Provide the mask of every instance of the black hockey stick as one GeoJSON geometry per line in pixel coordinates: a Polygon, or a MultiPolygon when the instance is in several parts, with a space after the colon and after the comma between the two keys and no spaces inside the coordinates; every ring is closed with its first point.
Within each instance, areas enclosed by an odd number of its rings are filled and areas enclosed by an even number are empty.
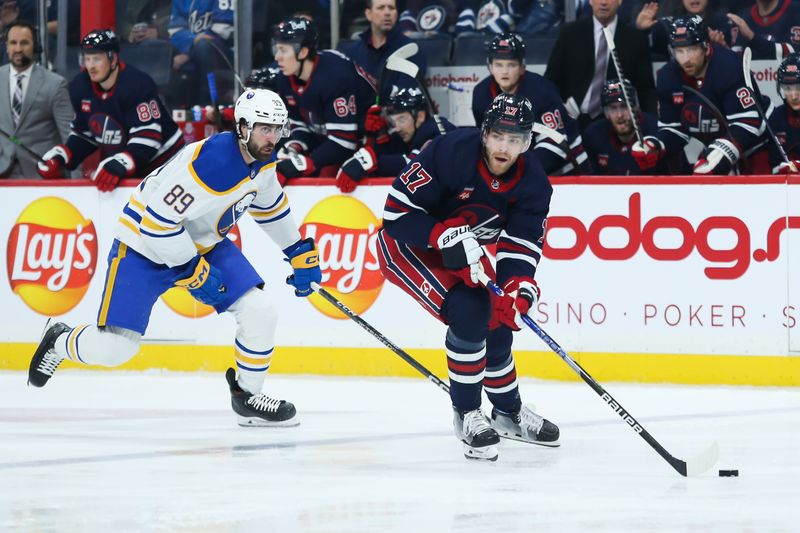
{"type": "Polygon", "coordinates": [[[621,68],[614,41],[614,37],[608,27],[603,27],[603,33],[619,79],[625,103],[629,111],[637,140],[644,147],[639,118],[633,107],[624,82],[626,78],[621,68]]]}
{"type": "Polygon", "coordinates": [[[208,88],[212,106],[214,111],[216,128],[219,133],[223,132],[222,114],[218,104],[218,97],[216,79],[214,72],[208,72],[207,75],[208,88]]]}
{"type": "MultiPolygon", "coordinates": [[[[440,117],[436,112],[428,90],[423,79],[420,79],[419,67],[415,64],[407,59],[402,57],[393,56],[388,57],[385,67],[386,69],[402,73],[407,75],[414,79],[421,90],[426,101],[429,112],[433,117],[440,135],[445,135],[446,133],[440,117]]],[[[409,43],[416,46],[416,43],[409,43]]]]}
{"type": "Polygon", "coordinates": [[[789,158],[785,150],[768,121],[768,119],[759,101],[759,95],[754,89],[751,70],[750,70],[752,54],[752,50],[748,47],[744,49],[742,61],[744,78],[754,102],[757,110],[761,118],[764,123],[769,136],[776,147],[784,163],[788,164],[794,173],[800,171],[789,158]]]}
{"type": "Polygon", "coordinates": [[[380,96],[382,88],[385,82],[388,61],[393,57],[404,59],[406,59],[418,53],[418,44],[411,42],[413,43],[408,43],[400,47],[392,53],[382,67],[381,72],[379,76],[375,101],[375,105],[380,105],[380,96]]]}
{"type": "MultiPolygon", "coordinates": [[[[574,371],[637,433],[663,458],[680,474],[685,477],[698,475],[713,467],[717,462],[719,454],[719,448],[716,440],[704,453],[689,461],[684,461],[673,456],[616,400],[573,359],[529,316],[526,314],[521,316],[524,323],[531,329],[574,371]]],[[[492,281],[484,272],[479,272],[479,280],[498,296],[504,296],[503,290],[492,281]]]]}
{"type": "Polygon", "coordinates": [[[450,390],[449,385],[436,376],[410,355],[393,343],[362,318],[326,290],[316,283],[310,284],[314,290],[330,303],[336,307],[344,314],[358,324],[372,335],[379,341],[400,357],[414,368],[430,381],[448,394],[450,390]]]}
{"type": "Polygon", "coordinates": [[[9,134],[0,128],[0,134],[11,142],[19,147],[29,155],[39,162],[44,162],[43,157],[33,151],[23,144],[22,143],[19,138],[14,135],[9,134]]]}

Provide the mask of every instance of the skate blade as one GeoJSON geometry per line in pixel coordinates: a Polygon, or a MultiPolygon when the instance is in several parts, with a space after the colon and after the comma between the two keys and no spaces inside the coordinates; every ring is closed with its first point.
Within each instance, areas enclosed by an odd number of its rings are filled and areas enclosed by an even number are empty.
{"type": "Polygon", "coordinates": [[[242,427],[294,427],[300,425],[300,420],[296,417],[282,421],[269,421],[256,417],[247,417],[237,416],[237,424],[242,427]]]}
{"type": "Polygon", "coordinates": [[[462,441],[464,457],[470,460],[487,461],[497,461],[499,454],[496,446],[492,445],[479,448],[470,446],[462,441]]]}
{"type": "Polygon", "coordinates": [[[526,439],[518,434],[509,432],[499,431],[498,429],[498,433],[502,439],[503,438],[510,440],[514,440],[528,444],[532,444],[547,447],[560,447],[560,440],[550,441],[542,441],[530,440],[526,439]]]}

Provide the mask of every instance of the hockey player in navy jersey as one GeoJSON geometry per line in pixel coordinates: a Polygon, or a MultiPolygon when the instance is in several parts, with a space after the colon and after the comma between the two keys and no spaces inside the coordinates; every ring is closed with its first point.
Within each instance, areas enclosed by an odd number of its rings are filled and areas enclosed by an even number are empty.
{"type": "Polygon", "coordinates": [[[69,84],[70,99],[75,113],[70,134],[65,144],[55,146],[45,153],[36,170],[45,178],[62,177],[62,169],[74,169],[93,152],[99,149],[103,159],[91,177],[99,191],[111,191],[125,178],[141,178],[168,160],[184,145],[182,134],[160,100],[156,85],[148,75],[119,60],[119,40],[111,29],[88,32],[81,42],[81,61],[84,69],[69,84]]]}
{"type": "Polygon", "coordinates": [[[584,144],[594,175],[682,174],[687,171],[686,165],[680,165],[686,161],[682,151],[672,158],[662,158],[657,165],[646,171],[641,170],[631,154],[631,148],[636,140],[633,120],[637,120],[643,136],[656,135],[658,128],[656,116],[641,111],[635,89],[628,79],[623,81],[635,113],[632,117],[625,100],[620,80],[614,79],[606,82],[601,91],[601,103],[605,118],[592,122],[584,131],[584,144]],[[667,165],[669,159],[677,159],[677,165],[667,165]]]}
{"type": "MultiPolygon", "coordinates": [[[[426,101],[420,88],[403,88],[389,98],[383,109],[391,134],[382,133],[369,142],[344,163],[337,174],[336,185],[343,193],[353,192],[366,173],[378,176],[397,176],[409,161],[416,157],[429,141],[440,134],[434,118],[428,115],[426,101]]],[[[444,118],[439,117],[446,132],[456,128],[444,118]]]]}
{"type": "Polygon", "coordinates": [[[448,326],[445,343],[456,436],[463,442],[466,458],[496,460],[499,435],[535,444],[558,446],[559,428],[522,404],[511,349],[513,332],[520,329],[519,315],[536,305],[540,292],[533,278],[541,255],[552,188],[536,157],[529,150],[534,113],[530,102],[522,96],[503,94],[497,97],[483,119],[481,128],[463,128],[435,138],[394,181],[383,212],[384,227],[378,235],[379,260],[384,276],[418,301],[422,307],[448,326]],[[493,297],[478,281],[479,268],[493,273],[482,245],[497,244],[496,282],[506,290],[502,298],[493,297]],[[481,411],[482,389],[494,406],[489,420],[481,411]]]}
{"type": "Polygon", "coordinates": [[[769,123],[782,145],[785,152],[790,160],[790,163],[785,162],[776,147],[770,142],[770,164],[774,173],[797,173],[800,169],[800,54],[793,53],[783,60],[778,70],[777,77],[778,92],[783,96],[784,103],[776,108],[769,118],[769,123]]]}
{"type": "Polygon", "coordinates": [[[526,70],[525,65],[526,46],[523,40],[515,33],[504,33],[493,38],[489,47],[487,63],[490,74],[475,87],[473,93],[472,110],[476,125],[480,124],[486,111],[490,106],[495,97],[501,93],[517,94],[526,97],[533,105],[536,121],[566,136],[571,154],[541,133],[534,140],[533,150],[548,175],[560,175],[588,171],[587,160],[577,122],[569,116],[564,108],[557,88],[553,83],[540,75],[526,70]],[[574,163],[578,164],[577,170],[574,163]]]}
{"type": "Polygon", "coordinates": [[[751,7],[737,14],[728,14],[728,18],[738,27],[741,42],[752,49],[753,59],[778,59],[796,51],[800,51],[800,5],[792,0],[754,0],[751,7]]]}
{"type": "Polygon", "coordinates": [[[272,357],[278,315],[257,271],[226,235],[246,211],[282,250],[294,271],[287,282],[294,286],[296,296],[305,297],[312,293],[311,283],[322,280],[316,247],[312,238],[302,239],[291,216],[289,202],[275,176],[275,145],[284,133],[288,112],[278,95],[272,91],[255,89],[244,92],[236,102],[237,133],[227,132],[188,145],[171,160],[147,176],[133,192],[122,212],[108,259],[109,266],[96,323],[70,327],[62,323],[49,323],[32,359],[28,377],[28,384],[42,388],[65,358],[77,364],[119,366],[138,353],[141,337],[146,331],[152,307],[160,295],[174,286],[186,288],[196,300],[213,307],[219,313],[230,311],[237,323],[234,350],[238,374],[232,367],[226,374],[239,426],[297,425],[295,406],[286,401],[272,398],[261,392],[272,357]]]}
{"type": "Polygon", "coordinates": [[[318,50],[319,34],[315,23],[307,18],[294,17],[282,22],[275,31],[273,38],[273,52],[281,71],[276,80],[277,89],[288,105],[291,134],[279,156],[277,171],[281,181],[301,176],[315,176],[326,165],[340,165],[356,151],[363,128],[367,108],[375,101],[375,84],[373,79],[360,67],[338,52],[331,50],[318,50]]]}
{"type": "MultiPolygon", "coordinates": [[[[652,169],[665,156],[675,154],[682,150],[692,136],[706,145],[693,169],[695,174],[727,175],[739,166],[747,173],[750,162],[746,159],[765,145],[765,124],[757,111],[754,99],[758,97],[747,86],[744,77],[741,58],[733,52],[718,45],[709,43],[707,26],[699,15],[674,18],[671,29],[670,44],[674,56],[657,74],[657,89],[659,108],[659,129],[657,134],[646,136],[641,143],[634,143],[632,155],[642,170],[652,169]],[[683,86],[688,86],[700,92],[713,104],[717,112],[683,86]]],[[[768,117],[772,107],[764,106],[768,117]]]]}

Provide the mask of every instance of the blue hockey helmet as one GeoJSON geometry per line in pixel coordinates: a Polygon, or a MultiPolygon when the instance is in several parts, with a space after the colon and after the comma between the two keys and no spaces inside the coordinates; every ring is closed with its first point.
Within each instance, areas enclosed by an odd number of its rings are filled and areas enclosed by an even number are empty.
{"type": "Polygon", "coordinates": [[[418,111],[426,110],[427,106],[425,98],[422,92],[419,88],[414,87],[412,88],[402,88],[390,96],[383,108],[387,114],[394,114],[406,112],[414,113],[418,111]]]}
{"type": "Polygon", "coordinates": [[[112,29],[96,29],[89,32],[81,41],[80,45],[81,53],[89,53],[104,52],[110,55],[112,53],[119,53],[120,49],[120,41],[118,37],[112,29]]]}
{"type": "Polygon", "coordinates": [[[800,53],[791,53],[781,63],[777,73],[777,80],[778,86],[783,85],[789,85],[800,84],[800,53]]]}
{"type": "Polygon", "coordinates": [[[520,36],[514,33],[506,32],[495,36],[489,44],[489,49],[487,58],[487,62],[497,59],[506,60],[517,60],[525,64],[526,50],[526,45],[520,36]]]}
{"type": "Polygon", "coordinates": [[[708,31],[708,26],[700,15],[688,15],[674,18],[670,24],[669,43],[671,48],[683,47],[701,44],[706,44],[709,42],[708,31]]]}
{"type": "Polygon", "coordinates": [[[600,99],[602,107],[605,107],[612,103],[617,102],[625,103],[625,95],[623,92],[623,84],[624,90],[630,100],[630,104],[634,110],[639,110],[639,104],[637,94],[635,89],[629,80],[623,78],[622,80],[616,79],[612,79],[607,81],[602,88],[600,99]]]}
{"type": "Polygon", "coordinates": [[[307,47],[309,51],[308,59],[312,58],[316,53],[319,46],[319,31],[316,22],[306,17],[291,17],[280,23],[274,31],[272,40],[273,56],[275,53],[275,45],[281,43],[288,43],[293,45],[296,54],[299,54],[301,47],[307,47]]]}

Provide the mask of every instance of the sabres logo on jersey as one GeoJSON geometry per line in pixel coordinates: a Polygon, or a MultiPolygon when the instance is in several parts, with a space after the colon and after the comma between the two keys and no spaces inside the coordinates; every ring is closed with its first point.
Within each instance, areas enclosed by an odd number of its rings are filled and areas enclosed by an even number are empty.
{"type": "Polygon", "coordinates": [[[125,131],[122,125],[109,115],[104,113],[94,113],[89,118],[88,125],[96,143],[106,146],[116,147],[126,143],[125,131]]]}
{"type": "Polygon", "coordinates": [[[219,220],[217,226],[217,231],[219,236],[223,237],[228,233],[241,217],[256,197],[256,192],[250,192],[235,203],[230,206],[224,211],[219,220]]]}

